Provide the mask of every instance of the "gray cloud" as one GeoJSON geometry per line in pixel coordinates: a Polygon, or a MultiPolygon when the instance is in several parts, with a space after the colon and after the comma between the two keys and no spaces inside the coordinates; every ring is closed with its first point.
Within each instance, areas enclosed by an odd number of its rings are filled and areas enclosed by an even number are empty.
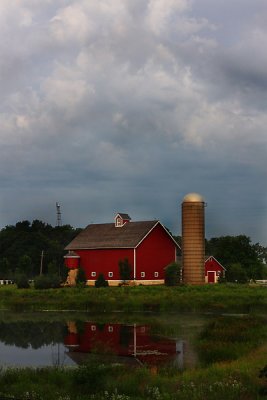
{"type": "Polygon", "coordinates": [[[208,0],[151,0],[147,2],[140,0],[89,2],[82,0],[62,0],[56,4],[49,0],[37,4],[34,0],[28,0],[19,5],[6,0],[2,0],[0,8],[0,34],[7,39],[0,44],[0,81],[1,85],[0,132],[0,177],[1,187],[0,206],[2,226],[24,219],[40,218],[55,224],[55,201],[62,203],[63,222],[78,226],[84,226],[91,222],[111,221],[116,211],[128,212],[134,220],[158,218],[175,233],[180,233],[180,203],[187,192],[198,191],[207,199],[207,236],[244,233],[266,244],[264,229],[266,218],[266,124],[266,11],[265,2],[259,0],[252,3],[245,0],[228,3],[208,0]]]}

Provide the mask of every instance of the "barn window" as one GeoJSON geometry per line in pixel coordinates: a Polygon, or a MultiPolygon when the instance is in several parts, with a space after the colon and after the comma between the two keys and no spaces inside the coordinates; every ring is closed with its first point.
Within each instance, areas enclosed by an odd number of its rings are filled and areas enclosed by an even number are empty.
{"type": "Polygon", "coordinates": [[[154,277],[158,278],[157,277],[159,276],[158,272],[154,272],[154,277]]]}
{"type": "Polygon", "coordinates": [[[94,277],[96,277],[96,272],[91,272],[91,276],[94,277]]]}
{"type": "Polygon", "coordinates": [[[113,272],[108,272],[108,277],[111,277],[109,278],[113,277],[113,272]]]}
{"type": "Polygon", "coordinates": [[[145,272],[141,272],[141,277],[144,278],[145,276],[145,272]]]}
{"type": "Polygon", "coordinates": [[[108,326],[108,330],[109,332],[113,332],[113,326],[108,326]]]}
{"type": "Polygon", "coordinates": [[[96,331],[96,326],[94,325],[91,326],[91,331],[96,331]]]}

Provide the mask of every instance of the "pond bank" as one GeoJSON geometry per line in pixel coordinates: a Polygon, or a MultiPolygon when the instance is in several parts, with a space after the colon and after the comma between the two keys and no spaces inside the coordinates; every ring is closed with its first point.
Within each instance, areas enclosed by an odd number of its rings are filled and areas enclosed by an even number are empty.
{"type": "Polygon", "coordinates": [[[187,286],[167,287],[163,286],[145,287],[147,286],[129,287],[119,287],[97,288],[92,287],[80,288],[68,288],[41,290],[32,289],[16,289],[16,287],[0,287],[0,308],[15,311],[50,311],[54,310],[59,311],[67,310],[72,311],[99,312],[164,312],[168,311],[183,312],[216,312],[223,313],[227,312],[238,313],[265,312],[267,304],[267,288],[259,286],[240,285],[228,284],[221,285],[187,286]]]}

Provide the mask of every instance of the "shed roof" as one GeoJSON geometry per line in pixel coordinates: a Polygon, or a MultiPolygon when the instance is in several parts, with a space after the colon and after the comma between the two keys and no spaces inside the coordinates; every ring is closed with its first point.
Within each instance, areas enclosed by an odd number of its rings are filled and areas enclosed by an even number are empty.
{"type": "Polygon", "coordinates": [[[93,224],[89,225],[66,246],[65,250],[97,249],[128,248],[135,248],[157,224],[160,224],[167,234],[169,234],[159,221],[153,221],[145,221],[133,222],[126,224],[119,228],[115,227],[114,223],[100,224],[93,224]]]}

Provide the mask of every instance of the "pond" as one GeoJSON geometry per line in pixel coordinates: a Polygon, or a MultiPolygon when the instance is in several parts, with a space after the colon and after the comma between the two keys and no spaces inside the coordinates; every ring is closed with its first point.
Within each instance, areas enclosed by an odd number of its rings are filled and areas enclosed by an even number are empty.
{"type": "Polygon", "coordinates": [[[127,315],[121,314],[106,314],[102,315],[86,314],[59,314],[53,313],[17,314],[2,312],[0,316],[0,366],[4,367],[47,366],[76,366],[93,358],[103,362],[107,362],[125,364],[130,366],[147,365],[152,368],[161,365],[171,365],[180,369],[191,368],[197,365],[198,359],[195,349],[195,341],[210,317],[201,315],[169,314],[160,315],[146,314],[127,315]]]}

